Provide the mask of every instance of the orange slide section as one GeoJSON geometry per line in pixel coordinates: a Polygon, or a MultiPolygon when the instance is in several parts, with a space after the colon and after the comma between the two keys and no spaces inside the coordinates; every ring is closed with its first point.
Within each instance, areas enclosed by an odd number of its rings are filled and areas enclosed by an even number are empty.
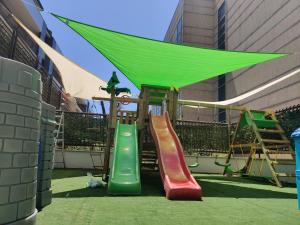
{"type": "Polygon", "coordinates": [[[155,142],[156,146],[159,163],[160,172],[167,198],[170,199],[185,199],[200,200],[202,195],[202,191],[199,185],[191,174],[186,164],[182,147],[178,137],[175,132],[170,121],[168,113],[166,113],[162,116],[156,116],[150,115],[150,122],[151,132],[155,142]]]}

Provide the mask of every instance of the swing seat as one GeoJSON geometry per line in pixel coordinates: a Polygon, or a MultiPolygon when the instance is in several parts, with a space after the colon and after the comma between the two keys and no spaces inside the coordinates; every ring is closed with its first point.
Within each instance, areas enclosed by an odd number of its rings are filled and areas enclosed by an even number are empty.
{"type": "Polygon", "coordinates": [[[199,163],[195,163],[187,166],[190,168],[195,168],[199,166],[199,163]]]}
{"type": "Polygon", "coordinates": [[[215,162],[215,165],[225,167],[229,167],[232,165],[230,163],[224,164],[217,162],[215,162]]]}

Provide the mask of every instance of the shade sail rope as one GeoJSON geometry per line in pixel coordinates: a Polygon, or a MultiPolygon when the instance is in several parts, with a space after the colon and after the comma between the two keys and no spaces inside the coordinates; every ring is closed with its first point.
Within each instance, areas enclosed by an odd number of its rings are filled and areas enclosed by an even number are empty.
{"type": "MultiPolygon", "coordinates": [[[[202,104],[211,104],[212,106],[217,105],[223,106],[227,105],[231,105],[238,102],[246,99],[267,89],[279,83],[296,75],[300,73],[300,67],[291,72],[286,74],[283,76],[275,80],[260,87],[243,94],[234,98],[223,101],[213,102],[202,101],[186,100],[185,101],[202,104]]],[[[198,108],[199,106],[186,105],[185,103],[184,107],[198,108]]],[[[200,106],[203,108],[206,108],[204,107],[200,106]]]]}
{"type": "Polygon", "coordinates": [[[95,75],[89,72],[67,58],[59,53],[44,42],[26,27],[19,19],[12,15],[12,16],[19,26],[23,28],[26,32],[44,52],[51,60],[54,63],[61,75],[64,87],[65,88],[65,92],[70,94],[71,96],[80,98],[85,99],[92,99],[92,97],[109,97],[108,93],[102,90],[99,90],[100,85],[104,87],[108,84],[95,75]]]}
{"type": "Polygon", "coordinates": [[[114,65],[131,81],[139,88],[144,84],[146,85],[172,87],[180,88],[195,83],[237,70],[274,59],[286,56],[288,54],[272,53],[259,53],[217,50],[213,49],[199,48],[154,40],[113,31],[72,20],[58,15],[53,15],[86,40],[114,65]]]}

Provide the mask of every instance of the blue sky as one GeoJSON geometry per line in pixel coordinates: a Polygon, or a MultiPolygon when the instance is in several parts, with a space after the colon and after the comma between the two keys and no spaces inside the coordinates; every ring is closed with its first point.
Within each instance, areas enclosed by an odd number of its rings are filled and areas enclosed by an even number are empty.
{"type": "Polygon", "coordinates": [[[126,86],[130,88],[134,94],[140,93],[129,80],[123,75],[107,60],[83,39],[71,30],[64,24],[60,22],[47,12],[52,12],[79,21],[97,26],[113,30],[154,39],[163,40],[165,34],[167,30],[172,17],[179,0],[109,0],[105,1],[97,0],[41,0],[45,10],[46,11],[42,13],[48,27],[52,32],[63,54],[84,68],[92,72],[107,81],[110,78],[112,71],[117,71],[121,83],[120,87],[126,86]]]}

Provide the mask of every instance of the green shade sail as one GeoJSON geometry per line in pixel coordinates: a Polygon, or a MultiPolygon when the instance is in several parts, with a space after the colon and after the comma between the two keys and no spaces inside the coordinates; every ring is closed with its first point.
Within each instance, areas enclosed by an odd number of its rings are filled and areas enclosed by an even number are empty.
{"type": "Polygon", "coordinates": [[[66,24],[85,39],[112,63],[139,88],[144,84],[158,86],[176,87],[179,88],[227,73],[280,57],[286,56],[286,54],[244,52],[230,51],[191,47],[187,46],[153,40],[111,31],[71,20],[57,15],[53,15],[66,24]]]}

